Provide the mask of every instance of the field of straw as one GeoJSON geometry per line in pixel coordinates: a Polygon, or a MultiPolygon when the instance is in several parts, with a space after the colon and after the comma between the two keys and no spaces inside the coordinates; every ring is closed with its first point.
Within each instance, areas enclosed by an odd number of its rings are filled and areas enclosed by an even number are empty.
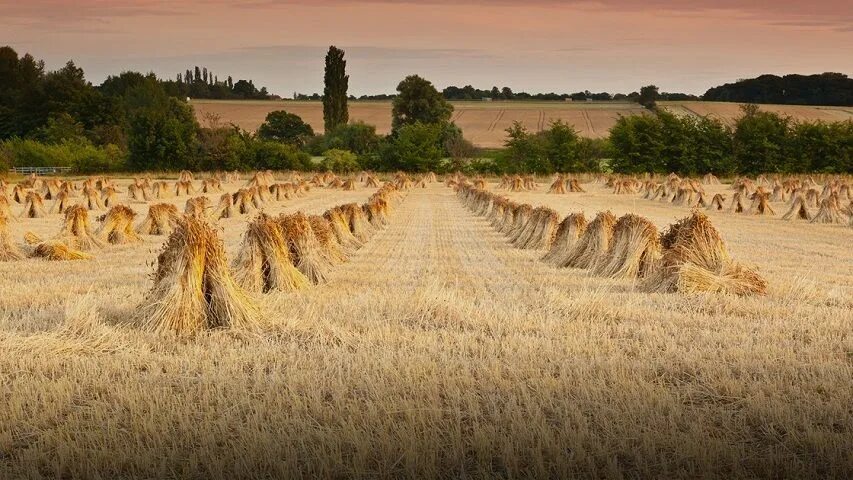
{"type": "MultiPolygon", "coordinates": [[[[646,199],[630,180],[583,179],[548,194],[553,179],[444,179],[382,176],[378,183],[354,176],[355,191],[342,187],[346,178],[320,178],[307,192],[278,200],[270,198],[240,215],[241,195],[234,195],[230,218],[211,218],[223,194],[297,179],[276,171],[271,180],[263,175],[221,178],[221,192],[201,194],[202,176],[182,179],[198,193],[175,197],[178,178],[167,179],[170,192],[160,200],[130,200],[131,178],[102,183],[100,190],[132,211],[96,206],[88,212],[92,238],[73,237],[87,259],[56,261],[29,257],[33,249],[80,232],[82,212],[52,213],[55,200],[44,200],[43,216],[10,181],[7,230],[0,229],[0,247],[19,251],[0,263],[0,478],[569,478],[573,477],[846,478],[853,472],[853,252],[853,229],[847,224],[781,220],[788,203],[770,202],[776,216],[730,213],[731,184],[705,184],[706,195],[726,194],[725,210],[702,210],[735,261],[767,282],[758,294],[662,292],[641,288],[649,258],[670,255],[670,237],[647,236],[691,215],[691,206],[646,199]],[[582,213],[588,223],[608,209],[617,225],[621,245],[644,245],[643,256],[586,268],[563,268],[542,260],[551,244],[569,236],[552,228],[567,215],[582,213]],[[537,220],[505,234],[464,195],[476,188],[533,208],[520,210],[537,220]],[[310,227],[299,211],[310,217],[351,202],[366,206],[359,224],[330,222],[335,234],[300,237],[310,227]],[[167,203],[191,215],[173,226],[171,235],[133,234],[154,203],[167,203]],[[164,309],[177,306],[209,320],[185,336],[164,309]],[[176,285],[196,284],[198,297],[175,303],[176,285]],[[317,268],[323,278],[294,288],[294,279],[317,268]],[[334,263],[325,244],[346,252],[334,263]],[[233,301],[225,309],[211,306],[225,296],[233,301]],[[209,319],[232,319],[221,329],[209,319]]],[[[97,202],[78,191],[70,203],[97,202]]]]}
{"type": "MultiPolygon", "coordinates": [[[[479,147],[488,148],[503,147],[505,140],[505,130],[518,120],[534,133],[547,127],[551,121],[560,119],[573,126],[581,136],[592,138],[608,137],[610,129],[621,116],[645,114],[645,110],[637,104],[618,102],[609,103],[518,101],[509,102],[455,101],[452,120],[463,130],[465,137],[479,147]]],[[[267,114],[275,110],[285,110],[298,115],[318,133],[323,131],[322,103],[317,101],[229,101],[200,99],[191,101],[199,121],[206,126],[208,115],[215,114],[224,125],[232,123],[253,132],[263,123],[267,114]]],[[[665,109],[679,115],[716,117],[731,126],[741,113],[739,104],[722,102],[674,102],[660,102],[665,109]]],[[[853,110],[842,107],[789,106],[779,105],[761,105],[762,110],[778,112],[802,120],[831,122],[853,119],[853,110]]],[[[388,134],[391,127],[391,102],[379,101],[356,101],[349,104],[350,119],[375,125],[379,134],[388,134]]]]}
{"type": "MultiPolygon", "coordinates": [[[[572,125],[585,137],[596,138],[606,137],[620,115],[644,114],[644,109],[637,104],[627,103],[512,102],[468,102],[452,102],[454,109],[452,120],[464,131],[465,137],[480,147],[491,148],[502,147],[505,140],[505,131],[515,120],[523,123],[529,130],[536,132],[548,127],[550,121],[560,119],[572,125]]],[[[207,114],[216,114],[224,124],[233,123],[249,131],[257,130],[269,112],[276,110],[285,110],[298,115],[318,133],[323,132],[322,102],[294,101],[240,101],[192,100],[192,104],[200,123],[205,124],[207,114]]],[[[377,133],[388,134],[391,128],[391,102],[379,101],[357,101],[350,103],[349,109],[351,121],[363,121],[377,127],[377,133]]]]}

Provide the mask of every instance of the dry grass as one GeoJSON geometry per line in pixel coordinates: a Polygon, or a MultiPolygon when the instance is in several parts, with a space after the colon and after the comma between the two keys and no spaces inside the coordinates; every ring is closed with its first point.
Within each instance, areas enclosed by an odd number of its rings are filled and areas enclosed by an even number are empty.
{"type": "MultiPolygon", "coordinates": [[[[488,478],[625,478],[844,478],[853,468],[849,439],[853,428],[850,355],[853,278],[849,266],[849,227],[786,222],[773,217],[707,212],[734,259],[758,266],[768,283],[766,296],[651,294],[637,291],[630,280],[610,279],[540,262],[541,251],[514,249],[486,218],[468,212],[449,187],[431,184],[411,191],[384,226],[344,263],[329,270],[326,284],[294,292],[270,292],[259,301],[266,312],[253,329],[203,330],[192,338],[153,333],[128,322],[147,296],[147,292],[160,238],[146,237],[144,243],[102,249],[90,261],[54,263],[32,259],[0,263],[0,350],[3,405],[0,409],[0,478],[488,478]]],[[[508,194],[513,201],[547,206],[561,215],[583,212],[587,219],[604,210],[641,215],[662,229],[691,210],[630,195],[611,195],[612,188],[585,183],[586,194],[548,195],[545,189],[508,194]]],[[[365,203],[372,192],[363,187],[355,192],[317,188],[309,196],[265,207],[271,217],[299,210],[314,216],[340,204],[365,203]]],[[[246,231],[247,216],[219,220],[226,258],[235,259],[246,231]]],[[[9,223],[13,240],[31,230],[47,239],[55,234],[61,215],[9,223]]],[[[142,216],[148,206],[130,204],[142,216]]],[[[181,207],[186,198],[167,201],[181,207]]]]}

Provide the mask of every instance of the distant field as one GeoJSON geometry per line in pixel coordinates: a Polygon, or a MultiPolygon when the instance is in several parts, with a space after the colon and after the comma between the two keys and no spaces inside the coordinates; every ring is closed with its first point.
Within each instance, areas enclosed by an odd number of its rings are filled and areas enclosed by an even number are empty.
{"type": "MultiPolygon", "coordinates": [[[[480,147],[491,148],[502,146],[505,139],[505,130],[515,121],[519,121],[532,131],[543,130],[551,120],[561,119],[572,125],[585,137],[594,138],[606,137],[620,115],[644,114],[645,110],[633,103],[509,102],[451,102],[454,106],[453,119],[462,129],[466,137],[480,147]]],[[[296,101],[238,101],[192,100],[199,121],[204,122],[204,113],[218,114],[223,122],[235,124],[246,130],[255,131],[269,112],[283,109],[300,116],[320,134],[323,130],[322,104],[318,102],[296,101]]],[[[718,102],[662,102],[663,108],[681,115],[708,115],[719,118],[731,125],[740,112],[739,104],[718,102]]],[[[841,121],[853,118],[853,108],[770,105],[761,105],[762,109],[783,113],[798,119],[808,120],[841,121]]],[[[382,101],[350,102],[350,120],[360,120],[376,126],[379,133],[387,134],[391,127],[391,103],[382,101]]]]}
{"type": "MultiPolygon", "coordinates": [[[[594,138],[605,137],[620,115],[642,114],[643,110],[639,105],[628,103],[580,103],[576,104],[560,102],[450,102],[454,105],[453,120],[462,130],[467,138],[479,146],[489,148],[502,146],[505,138],[505,130],[516,120],[521,122],[532,131],[542,130],[553,120],[561,119],[573,125],[584,136],[594,138]]],[[[269,112],[282,109],[300,116],[319,133],[323,131],[322,104],[318,102],[278,101],[236,101],[192,100],[199,121],[204,122],[204,114],[208,112],[219,115],[223,122],[236,124],[247,130],[255,131],[269,112]]],[[[368,102],[350,102],[350,120],[360,120],[376,126],[379,133],[386,134],[391,130],[391,102],[368,102]]]]}
{"type": "MultiPolygon", "coordinates": [[[[729,126],[733,126],[735,120],[741,113],[741,104],[726,102],[660,102],[665,109],[676,114],[703,116],[708,116],[720,119],[729,126]]],[[[789,105],[760,105],[761,110],[770,111],[789,116],[796,120],[819,121],[827,122],[842,121],[853,119],[853,107],[833,107],[789,105]]]]}

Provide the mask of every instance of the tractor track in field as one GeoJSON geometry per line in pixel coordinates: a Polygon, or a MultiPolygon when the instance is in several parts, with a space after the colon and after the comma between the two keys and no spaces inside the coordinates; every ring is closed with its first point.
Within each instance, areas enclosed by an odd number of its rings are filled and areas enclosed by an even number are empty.
{"type": "Polygon", "coordinates": [[[506,110],[505,109],[501,109],[494,119],[490,124],[487,130],[488,131],[494,131],[497,125],[502,119],[506,112],[506,110]]]}
{"type": "Polygon", "coordinates": [[[588,112],[587,110],[582,110],[582,115],[584,119],[587,126],[588,130],[592,135],[596,135],[595,129],[592,122],[588,112]]]}

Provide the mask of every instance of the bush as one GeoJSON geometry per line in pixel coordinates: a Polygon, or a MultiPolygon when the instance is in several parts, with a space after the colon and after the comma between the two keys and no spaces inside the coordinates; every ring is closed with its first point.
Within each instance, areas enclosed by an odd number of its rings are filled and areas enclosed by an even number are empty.
{"type": "Polygon", "coordinates": [[[266,117],[265,121],[258,129],[258,137],[264,140],[275,141],[301,147],[310,139],[314,136],[314,132],[311,126],[306,123],[297,115],[282,110],[270,112],[266,117]]]}
{"type": "Polygon", "coordinates": [[[15,138],[0,143],[0,162],[8,168],[29,166],[34,167],[70,167],[77,173],[90,173],[116,171],[120,171],[126,168],[124,155],[118,147],[111,145],[104,147],[95,146],[84,140],[65,141],[55,144],[48,144],[26,139],[15,138]]]}
{"type": "Polygon", "coordinates": [[[836,173],[850,173],[853,169],[853,121],[826,124],[819,122],[794,122],[789,118],[770,112],[760,111],[756,105],[743,106],[743,115],[737,119],[734,130],[712,118],[679,117],[660,110],[656,115],[621,117],[610,131],[613,156],[610,166],[617,173],[670,172],[691,175],[710,173],[726,175],[736,173],[742,174],[815,172],[836,173]]]}
{"type": "Polygon", "coordinates": [[[357,155],[364,155],[377,152],[380,144],[381,138],[376,132],[376,127],[359,121],[351,124],[340,125],[326,135],[326,150],[333,149],[349,150],[357,155]]]}
{"type": "Polygon", "coordinates": [[[351,173],[357,171],[361,168],[356,155],[350,151],[337,149],[332,149],[327,151],[323,154],[325,158],[320,162],[320,168],[324,170],[329,170],[338,173],[351,173]]]}
{"type": "Polygon", "coordinates": [[[560,120],[551,123],[548,129],[534,134],[530,132],[520,122],[515,122],[507,131],[506,149],[497,157],[493,167],[496,173],[526,173],[549,174],[557,172],[571,172],[598,171],[600,160],[608,151],[606,142],[580,138],[572,126],[560,120]]]}
{"type": "Polygon", "coordinates": [[[241,156],[241,163],[238,169],[245,170],[310,170],[312,166],[310,155],[297,149],[295,146],[274,141],[266,141],[261,139],[253,138],[246,143],[246,147],[241,156]]]}
{"type": "Polygon", "coordinates": [[[791,123],[790,119],[771,112],[761,112],[756,105],[748,105],[743,107],[743,115],[736,121],[733,139],[733,147],[735,159],[740,173],[752,174],[783,171],[787,155],[786,150],[791,123]]]}
{"type": "Polygon", "coordinates": [[[444,126],[440,124],[426,124],[418,122],[400,126],[395,135],[388,140],[381,149],[380,156],[381,170],[399,170],[421,172],[438,172],[442,170],[443,148],[441,142],[444,126]]]}

